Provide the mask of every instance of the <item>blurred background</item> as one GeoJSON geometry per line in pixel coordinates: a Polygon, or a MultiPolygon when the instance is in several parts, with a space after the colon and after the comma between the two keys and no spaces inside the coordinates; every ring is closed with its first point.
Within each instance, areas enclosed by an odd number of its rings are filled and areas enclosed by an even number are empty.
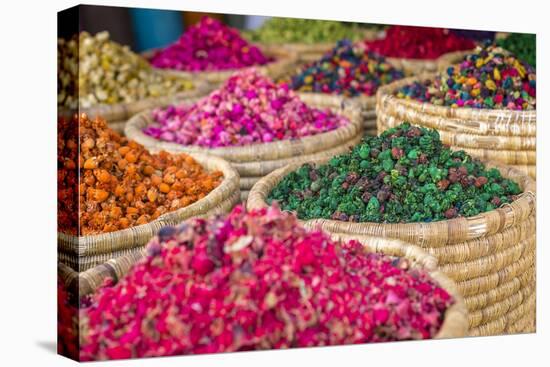
{"type": "Polygon", "coordinates": [[[153,48],[165,46],[177,40],[186,28],[198,22],[205,15],[218,19],[231,26],[241,29],[257,29],[270,17],[221,14],[151,9],[85,5],[81,5],[79,14],[80,28],[93,34],[105,30],[109,31],[112,40],[129,46],[134,50],[139,52],[153,48]]]}
{"type": "MultiPolygon", "coordinates": [[[[109,31],[112,40],[122,44],[129,45],[134,51],[139,52],[153,48],[162,47],[176,41],[186,28],[198,22],[205,15],[216,18],[233,27],[243,30],[257,29],[270,17],[264,16],[241,15],[164,10],[139,8],[134,8],[88,5],[82,5],[74,8],[79,16],[71,19],[79,20],[79,31],[85,30],[93,34],[105,30],[109,31]]],[[[494,37],[495,32],[463,30],[451,30],[468,38],[481,40],[494,37]]],[[[70,34],[74,33],[74,27],[72,27],[70,34]]],[[[67,25],[58,25],[63,28],[67,25]]]]}

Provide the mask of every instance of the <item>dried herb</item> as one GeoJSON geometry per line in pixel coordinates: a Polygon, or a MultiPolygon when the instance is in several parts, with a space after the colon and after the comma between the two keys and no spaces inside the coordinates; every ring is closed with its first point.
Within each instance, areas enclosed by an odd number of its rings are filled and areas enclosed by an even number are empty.
{"type": "Polygon", "coordinates": [[[236,69],[254,65],[263,65],[271,61],[258,47],[251,44],[241,37],[238,30],[227,26],[218,20],[208,17],[203,17],[198,23],[190,27],[176,42],[157,52],[151,59],[151,64],[157,68],[164,68],[195,72],[200,71],[210,71],[236,69]]]}
{"type": "Polygon", "coordinates": [[[59,230],[67,233],[83,235],[110,232],[149,222],[168,212],[183,208],[202,198],[220,184],[223,175],[220,171],[206,172],[191,156],[184,154],[172,154],[162,151],[157,154],[151,154],[141,145],[133,141],[129,141],[107,127],[105,121],[99,118],[91,120],[83,114],[68,121],[69,132],[66,136],[61,133],[59,138],[58,173],[59,230]],[[78,129],[77,141],[70,132],[78,129]],[[77,194],[79,202],[74,199],[77,194]]]}
{"type": "Polygon", "coordinates": [[[435,79],[412,83],[399,89],[396,94],[398,98],[413,99],[437,105],[443,105],[455,108],[462,107],[494,109],[525,110],[536,110],[536,73],[533,68],[513,55],[508,54],[501,47],[488,46],[477,48],[475,52],[466,56],[461,63],[447,68],[446,72],[439,74],[435,79]]]}
{"type": "Polygon", "coordinates": [[[367,137],[349,153],[333,157],[328,163],[318,166],[307,164],[283,178],[268,196],[268,202],[278,201],[283,209],[296,212],[300,219],[322,218],[358,222],[428,222],[454,218],[460,216],[468,217],[494,209],[505,203],[511,203],[521,192],[519,185],[513,181],[503,178],[497,169],[486,169],[484,165],[472,158],[463,151],[453,151],[443,145],[436,130],[415,127],[406,123],[387,130],[378,137],[367,137]]]}
{"type": "Polygon", "coordinates": [[[243,207],[237,207],[228,216],[189,220],[176,227],[165,227],[148,245],[148,256],[135,265],[119,283],[113,286],[110,281],[90,300],[89,307],[83,310],[82,360],[96,360],[238,351],[260,349],[303,347],[431,338],[440,330],[446,309],[453,303],[452,297],[435,283],[426,272],[412,266],[408,260],[365,252],[363,246],[354,241],[342,244],[336,243],[319,231],[308,231],[298,224],[294,216],[273,207],[245,213],[243,207]]]}
{"type": "Polygon", "coordinates": [[[463,38],[452,33],[447,29],[424,27],[402,26],[391,26],[386,31],[385,38],[366,42],[368,49],[381,55],[388,57],[394,57],[412,59],[435,59],[448,52],[473,49],[475,47],[475,43],[469,39],[463,38]]]}
{"type": "Polygon", "coordinates": [[[381,85],[403,78],[403,72],[396,69],[382,57],[366,51],[363,45],[354,45],[348,40],[340,40],[331,51],[327,53],[320,59],[304,67],[295,75],[291,77],[290,86],[293,90],[304,92],[330,93],[351,96],[363,95],[373,96],[381,85]]]}
{"type": "Polygon", "coordinates": [[[534,68],[536,68],[536,34],[531,34],[513,33],[506,37],[507,38],[497,40],[497,45],[509,51],[514,54],[520,59],[524,61],[530,65],[534,68]]]}
{"type": "Polygon", "coordinates": [[[221,87],[192,105],[170,106],[153,110],[153,118],[158,124],[145,128],[144,133],[158,139],[184,145],[196,145],[206,147],[241,146],[257,143],[264,143],[307,136],[332,130],[349,123],[348,119],[327,109],[322,110],[308,106],[286,85],[279,85],[257,71],[251,69],[238,72],[228,79],[221,87]]]}
{"type": "Polygon", "coordinates": [[[307,19],[289,18],[281,18],[275,17],[266,21],[259,29],[245,33],[248,38],[255,42],[261,42],[269,44],[288,43],[302,43],[306,44],[327,43],[335,42],[341,39],[345,38],[357,41],[362,39],[365,29],[370,28],[379,29],[381,26],[368,24],[345,22],[307,19]]]}
{"type": "Polygon", "coordinates": [[[74,109],[79,107],[86,108],[101,104],[131,103],[144,99],[170,95],[189,90],[194,87],[192,82],[183,78],[163,75],[155,71],[144,58],[132,52],[128,46],[121,45],[109,39],[109,32],[100,32],[93,36],[86,32],[82,32],[69,40],[58,39],[58,105],[74,109]]]}

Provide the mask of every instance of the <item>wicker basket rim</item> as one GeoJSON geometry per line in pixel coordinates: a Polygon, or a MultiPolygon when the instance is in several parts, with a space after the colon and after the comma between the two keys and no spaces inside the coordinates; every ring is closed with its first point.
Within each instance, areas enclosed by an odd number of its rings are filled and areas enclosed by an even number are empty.
{"type": "Polygon", "coordinates": [[[460,119],[470,120],[472,117],[469,115],[486,116],[493,116],[497,115],[512,116],[519,120],[525,121],[530,124],[529,119],[536,120],[536,110],[518,111],[513,111],[505,109],[490,109],[458,108],[454,108],[447,106],[437,106],[427,102],[422,102],[411,99],[405,99],[397,98],[392,92],[403,86],[421,80],[431,80],[438,74],[433,72],[428,72],[398,80],[380,87],[377,92],[377,102],[383,98],[403,107],[427,113],[427,107],[439,116],[453,116],[452,120],[460,121],[460,119]]]}
{"type": "MultiPolygon", "coordinates": [[[[365,226],[382,229],[390,226],[401,225],[416,228],[422,232],[437,232],[441,222],[446,223],[448,227],[453,225],[474,230],[479,237],[484,236],[490,225],[480,225],[480,223],[488,223],[491,219],[491,213],[496,212],[500,214],[499,217],[505,216],[505,209],[511,205],[505,203],[502,207],[470,217],[459,217],[447,220],[425,223],[424,222],[398,223],[359,222],[353,223],[345,222],[329,219],[324,219],[298,220],[305,225],[314,226],[320,223],[331,225],[340,225],[344,223],[348,224],[352,229],[358,230],[365,226]]],[[[247,210],[268,206],[265,199],[269,193],[262,191],[265,188],[272,190],[274,184],[278,183],[290,172],[300,167],[305,164],[322,164],[327,162],[331,158],[324,158],[314,162],[306,162],[292,163],[284,167],[278,169],[260,179],[251,189],[247,201],[247,210]]],[[[535,183],[531,177],[514,168],[508,170],[511,175],[523,178],[523,192],[518,199],[512,202],[516,204],[524,204],[534,210],[535,196],[535,183]]],[[[490,162],[485,162],[486,166],[501,169],[506,167],[490,162]]],[[[356,230],[351,232],[358,233],[356,230]]]]}
{"type": "Polygon", "coordinates": [[[410,62],[415,63],[423,63],[436,64],[440,62],[443,58],[443,60],[453,54],[460,53],[468,53],[472,52],[476,49],[474,48],[475,49],[457,51],[453,51],[447,52],[441,55],[434,59],[409,58],[397,57],[385,56],[385,58],[394,61],[410,62]]]}
{"type": "Polygon", "coordinates": [[[77,236],[64,233],[58,231],[58,245],[60,240],[66,243],[70,243],[78,247],[71,246],[72,251],[80,256],[85,249],[90,244],[100,242],[107,240],[116,241],[125,237],[137,230],[145,228],[150,228],[156,225],[161,225],[168,224],[167,220],[175,214],[181,215],[192,210],[203,202],[209,200],[219,192],[226,190],[230,193],[239,190],[239,176],[235,169],[226,161],[221,158],[204,154],[190,153],[186,153],[194,159],[200,164],[203,165],[207,162],[216,166],[215,170],[221,171],[224,177],[220,184],[201,199],[189,205],[178,210],[166,213],[151,222],[117,231],[86,236],[77,236]]]}
{"type": "MultiPolygon", "coordinates": [[[[209,92],[212,88],[206,81],[198,79],[188,80],[193,84],[193,88],[188,90],[179,92],[174,94],[155,97],[149,97],[127,103],[106,104],[102,103],[90,107],[84,108],[73,109],[65,107],[58,107],[58,114],[62,116],[70,116],[76,112],[85,113],[90,116],[98,115],[109,121],[113,119],[112,116],[123,114],[128,115],[128,111],[135,109],[139,110],[144,109],[140,106],[147,108],[152,105],[159,105],[169,103],[172,101],[187,98],[199,97],[204,95],[209,92]]],[[[172,78],[185,79],[174,76],[168,76],[172,78]]],[[[124,117],[128,118],[129,116],[124,117]]]]}
{"type": "Polygon", "coordinates": [[[346,96],[333,94],[329,94],[313,92],[295,92],[302,98],[307,98],[307,96],[318,96],[317,98],[323,97],[332,104],[351,102],[356,103],[360,107],[374,108],[376,104],[376,95],[369,96],[365,95],[350,96],[346,96]]]}
{"type": "MultiPolygon", "coordinates": [[[[247,155],[246,152],[253,151],[255,158],[262,160],[262,156],[267,155],[274,150],[283,151],[292,151],[293,146],[299,142],[309,144],[325,140],[331,139],[339,134],[345,135],[347,141],[357,134],[357,132],[362,130],[362,124],[358,105],[354,102],[350,102],[350,106],[347,110],[340,113],[349,119],[349,123],[332,130],[295,139],[288,139],[264,143],[256,143],[243,146],[235,146],[211,148],[192,145],[187,146],[155,139],[144,134],[138,126],[151,126],[153,122],[150,117],[153,109],[147,109],[129,119],[125,127],[125,134],[130,138],[137,141],[146,146],[151,144],[144,143],[150,139],[156,140],[157,144],[162,144],[161,149],[175,152],[179,151],[203,153],[224,157],[234,155],[247,155]]],[[[201,98],[188,98],[182,103],[192,104],[201,98]]],[[[300,98],[317,98],[317,96],[300,95],[300,98]]],[[[318,108],[315,104],[311,104],[311,106],[318,108]]],[[[151,146],[147,148],[154,148],[151,146]]]]}
{"type": "MultiPolygon", "coordinates": [[[[152,67],[156,70],[172,75],[176,75],[189,78],[195,80],[197,76],[208,78],[216,77],[214,79],[226,79],[236,72],[242,71],[248,69],[255,69],[260,71],[264,71],[268,68],[294,64],[297,58],[297,54],[293,51],[275,47],[269,47],[265,48],[261,48],[264,54],[269,57],[273,57],[275,59],[262,65],[252,65],[239,68],[220,70],[198,71],[194,72],[175,69],[163,68],[158,68],[152,67]]],[[[161,49],[155,48],[144,51],[141,55],[149,62],[152,56],[161,49]]]]}
{"type": "MultiPolygon", "coordinates": [[[[429,254],[418,246],[408,244],[400,240],[377,237],[366,237],[360,241],[368,252],[382,254],[393,257],[402,257],[411,260],[425,270],[434,282],[447,291],[453,298],[454,302],[445,312],[444,320],[434,339],[451,338],[465,336],[468,330],[468,312],[463,298],[460,294],[456,285],[450,278],[437,269],[437,259],[433,256],[429,254]],[[368,244],[370,240],[374,245],[368,244]]],[[[77,278],[79,284],[84,281],[89,285],[92,284],[84,280],[95,277],[93,284],[99,286],[107,276],[104,272],[99,271],[99,267],[106,266],[114,267],[112,264],[105,263],[80,273],[75,272],[74,270],[60,263],[58,266],[58,274],[68,282],[77,278]]],[[[125,255],[109,261],[109,263],[121,261],[131,262],[131,266],[141,260],[145,254],[145,249],[143,249],[140,255],[125,255]]],[[[336,241],[347,241],[346,235],[342,235],[328,234],[336,241]]],[[[87,294],[79,294],[79,297],[90,294],[89,292],[94,292],[98,289],[87,288],[87,294]]]]}

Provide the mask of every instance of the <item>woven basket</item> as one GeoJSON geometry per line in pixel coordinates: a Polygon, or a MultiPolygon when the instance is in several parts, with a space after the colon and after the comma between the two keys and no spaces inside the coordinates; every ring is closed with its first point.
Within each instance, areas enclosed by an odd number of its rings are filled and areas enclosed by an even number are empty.
{"type": "Polygon", "coordinates": [[[186,207],[164,214],[152,222],[113,232],[79,237],[58,232],[58,255],[59,261],[80,272],[89,269],[110,259],[124,255],[138,252],[157,232],[163,226],[176,224],[188,218],[206,214],[214,214],[228,212],[239,200],[239,176],[230,164],[219,158],[200,154],[190,154],[194,159],[208,171],[221,171],[224,177],[220,185],[209,193],[205,197],[186,207]]]}
{"type": "MultiPolygon", "coordinates": [[[[406,75],[418,75],[424,73],[434,72],[438,70],[440,66],[444,64],[449,56],[447,54],[455,54],[455,52],[452,52],[441,55],[439,58],[433,59],[411,59],[391,57],[386,57],[386,60],[390,63],[395,67],[404,70],[406,75]]],[[[471,53],[472,51],[471,49],[470,51],[466,51],[466,53],[471,53]]]]}
{"type": "MultiPolygon", "coordinates": [[[[369,237],[362,240],[367,251],[379,253],[394,257],[403,257],[409,259],[415,267],[425,269],[436,283],[454,297],[455,303],[446,310],[444,321],[440,330],[435,337],[436,339],[464,337],[468,330],[468,312],[462,297],[459,293],[454,282],[437,269],[437,260],[418,247],[406,244],[402,241],[376,237],[369,237]]],[[[134,264],[146,255],[146,249],[141,247],[140,251],[113,259],[79,274],[61,264],[58,267],[58,274],[69,289],[79,293],[79,297],[92,294],[103,284],[106,278],[111,278],[116,282],[127,274],[134,264]]],[[[339,241],[344,241],[352,239],[345,235],[332,235],[333,239],[339,241]]]]}
{"type": "Polygon", "coordinates": [[[364,134],[373,136],[377,134],[376,115],[375,111],[376,101],[376,96],[362,96],[350,97],[321,93],[297,92],[301,99],[311,101],[310,103],[330,108],[336,111],[341,110],[345,110],[347,105],[356,106],[359,108],[361,121],[363,126],[364,134]]]}
{"type": "Polygon", "coordinates": [[[261,48],[280,48],[285,49],[296,54],[297,58],[297,64],[301,65],[313,62],[317,60],[322,57],[325,53],[329,52],[335,45],[335,43],[320,43],[316,44],[294,43],[287,43],[285,44],[261,44],[261,48]]]}
{"type": "MultiPolygon", "coordinates": [[[[532,178],[517,170],[489,164],[486,166],[499,168],[503,176],[513,179],[520,185],[524,192],[519,199],[498,209],[472,217],[425,223],[388,224],[378,223],[355,223],[321,219],[308,220],[303,223],[308,227],[319,227],[330,233],[345,234],[360,241],[364,236],[374,236],[399,239],[419,246],[438,259],[439,269],[455,281],[470,311],[470,327],[476,330],[475,335],[492,330],[486,325],[499,319],[505,330],[516,320],[514,310],[521,306],[534,314],[534,308],[527,304],[529,294],[534,293],[535,245],[535,184],[532,178]]],[[[255,184],[248,196],[247,208],[252,209],[267,206],[266,198],[278,182],[289,173],[300,167],[300,164],[293,164],[270,173],[255,184]]]]}
{"type": "Polygon", "coordinates": [[[172,95],[144,99],[131,103],[101,104],[87,108],[80,108],[79,111],[60,108],[59,115],[64,116],[70,116],[78,112],[87,114],[90,118],[101,117],[105,119],[110,128],[120,133],[124,133],[124,127],[127,120],[138,113],[155,106],[167,106],[175,101],[187,98],[201,97],[211,91],[212,87],[203,81],[198,80],[193,82],[194,88],[190,90],[172,95]]]}
{"type": "Polygon", "coordinates": [[[377,95],[376,111],[378,132],[401,124],[404,120],[416,125],[437,129],[444,143],[456,149],[461,149],[478,158],[494,161],[501,164],[512,165],[535,178],[536,154],[536,111],[525,111],[491,110],[468,108],[454,108],[398,98],[393,93],[401,87],[412,82],[422,79],[432,79],[436,74],[425,74],[418,77],[407,78],[379,88],[377,95]]]}
{"type": "MultiPolygon", "coordinates": [[[[239,69],[234,69],[218,71],[210,71],[190,72],[171,69],[156,69],[161,72],[170,75],[186,78],[195,81],[202,81],[207,83],[212,88],[218,87],[237,71],[249,68],[254,68],[265,75],[269,76],[273,79],[277,79],[289,69],[294,67],[297,61],[297,55],[293,52],[283,48],[277,47],[261,47],[262,50],[266,56],[274,58],[275,60],[264,65],[252,66],[239,69]]],[[[149,61],[157,50],[149,50],[141,54],[149,61]]]]}
{"type": "MultiPolygon", "coordinates": [[[[283,140],[274,142],[237,147],[206,148],[195,146],[184,146],[179,144],[160,141],[143,133],[142,129],[154,123],[150,111],[146,111],[133,117],[127,124],[125,133],[129,139],[136,141],[152,151],[164,150],[171,152],[206,153],[224,158],[232,164],[241,177],[241,190],[249,190],[257,180],[276,169],[283,167],[290,163],[311,160],[316,160],[347,152],[351,146],[356,145],[362,138],[362,127],[359,108],[355,103],[348,103],[344,105],[333,105],[332,101],[315,95],[303,94],[300,98],[313,107],[328,108],[349,118],[350,123],[335,130],[293,140],[283,140]]],[[[185,102],[192,103],[196,101],[192,99],[185,102]]]]}
{"type": "MultiPolygon", "coordinates": [[[[305,64],[313,62],[321,58],[326,53],[332,50],[335,46],[337,42],[328,42],[326,43],[316,43],[312,44],[302,43],[260,43],[258,44],[261,49],[267,49],[280,48],[285,49],[296,54],[298,64],[305,64]]],[[[364,30],[363,40],[373,40],[379,37],[381,31],[373,30],[364,30]]]]}

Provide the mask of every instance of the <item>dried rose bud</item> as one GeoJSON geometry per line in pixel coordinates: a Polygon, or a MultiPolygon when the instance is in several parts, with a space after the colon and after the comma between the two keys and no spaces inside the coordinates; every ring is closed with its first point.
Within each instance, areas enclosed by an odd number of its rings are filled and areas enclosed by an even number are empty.
{"type": "Polygon", "coordinates": [[[476,178],[475,185],[478,188],[480,188],[488,182],[488,181],[487,177],[483,176],[481,176],[476,178]]]}
{"type": "Polygon", "coordinates": [[[380,203],[384,203],[390,196],[390,192],[385,190],[381,190],[376,194],[377,198],[380,203]]]}
{"type": "Polygon", "coordinates": [[[446,190],[450,183],[451,182],[447,179],[442,179],[437,183],[437,187],[441,190],[446,190]]]}
{"type": "Polygon", "coordinates": [[[310,180],[315,181],[319,178],[317,170],[313,169],[311,169],[309,173],[309,176],[310,180]]]}
{"type": "MultiPolygon", "coordinates": [[[[402,148],[394,147],[391,150],[392,157],[397,160],[398,159],[400,159],[404,154],[404,152],[402,148]]],[[[400,129],[399,131],[401,131],[400,129]]]]}
{"type": "Polygon", "coordinates": [[[372,197],[372,195],[369,191],[363,193],[362,198],[363,202],[368,203],[372,197]]]}
{"type": "Polygon", "coordinates": [[[406,136],[410,138],[417,137],[421,135],[421,130],[417,127],[413,126],[407,131],[406,136]]]}
{"type": "Polygon", "coordinates": [[[450,172],[448,175],[448,179],[450,182],[451,183],[455,183],[459,181],[460,179],[459,175],[458,175],[455,170],[454,172],[450,172]]]}
{"type": "Polygon", "coordinates": [[[451,219],[456,217],[458,213],[458,209],[454,207],[447,209],[444,213],[444,214],[447,219],[451,219]]]}
{"type": "Polygon", "coordinates": [[[419,156],[418,161],[420,164],[424,164],[428,162],[428,159],[426,154],[425,153],[421,153],[419,156]]]}
{"type": "Polygon", "coordinates": [[[426,272],[411,266],[408,260],[366,252],[363,245],[355,241],[344,243],[334,242],[323,232],[306,230],[293,215],[272,207],[246,213],[242,207],[236,207],[228,216],[186,221],[186,230],[160,246],[160,254],[143,258],[117,284],[107,283],[86,303],[87,307],[82,310],[86,326],[82,335],[81,359],[86,361],[136,357],[225,352],[244,350],[350,344],[433,337],[440,330],[445,312],[453,302],[452,297],[435,283],[426,272]],[[173,246],[174,240],[179,241],[183,232],[195,246],[173,246]],[[211,255],[218,251],[214,263],[211,255]]]}

